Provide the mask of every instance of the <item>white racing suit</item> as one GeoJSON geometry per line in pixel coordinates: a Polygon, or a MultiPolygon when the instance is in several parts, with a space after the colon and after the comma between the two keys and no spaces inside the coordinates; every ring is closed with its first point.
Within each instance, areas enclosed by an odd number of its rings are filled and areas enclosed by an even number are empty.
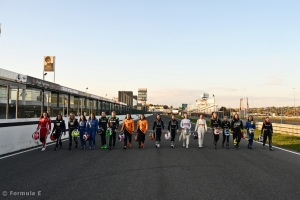
{"type": "Polygon", "coordinates": [[[200,148],[203,147],[203,144],[205,131],[207,131],[207,127],[206,120],[204,119],[198,119],[196,123],[195,130],[196,131],[198,131],[198,144],[200,148]]]}
{"type": "Polygon", "coordinates": [[[183,119],[182,118],[181,123],[180,125],[182,129],[181,136],[183,140],[183,146],[187,146],[185,147],[188,148],[190,136],[191,135],[191,131],[188,132],[190,133],[186,134],[186,129],[191,129],[191,123],[189,119],[183,119]]]}

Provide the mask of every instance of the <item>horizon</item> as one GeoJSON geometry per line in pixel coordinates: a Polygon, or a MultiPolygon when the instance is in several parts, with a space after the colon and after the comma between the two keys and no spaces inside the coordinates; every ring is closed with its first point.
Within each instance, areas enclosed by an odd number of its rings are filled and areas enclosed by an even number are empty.
{"type": "MultiPolygon", "coordinates": [[[[249,107],[294,107],[294,87],[295,89],[295,105],[299,108],[300,81],[297,75],[300,73],[300,40],[299,36],[300,28],[297,24],[300,20],[300,1],[275,2],[268,0],[262,2],[257,0],[249,2],[229,1],[200,2],[194,1],[183,2],[179,1],[154,1],[148,2],[130,1],[126,2],[116,1],[85,2],[61,1],[55,0],[50,3],[34,0],[29,3],[22,1],[6,1],[0,3],[1,34],[0,39],[0,68],[42,79],[44,56],[56,56],[56,66],[55,83],[84,92],[88,86],[88,93],[111,98],[118,96],[118,91],[132,91],[136,96],[138,88],[148,88],[148,104],[162,104],[177,107],[183,103],[195,104],[201,93],[209,93],[211,98],[214,93],[219,109],[221,106],[239,108],[239,99],[248,97],[249,107]],[[50,14],[45,14],[48,9],[50,14]]],[[[44,81],[53,82],[53,74],[48,73],[44,81]]]]}

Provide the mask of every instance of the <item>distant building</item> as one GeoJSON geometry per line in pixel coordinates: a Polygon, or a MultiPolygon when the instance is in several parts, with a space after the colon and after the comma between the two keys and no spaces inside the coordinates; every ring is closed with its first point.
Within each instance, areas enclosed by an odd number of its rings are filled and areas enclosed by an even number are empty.
{"type": "Polygon", "coordinates": [[[128,106],[133,107],[133,92],[131,91],[119,91],[118,94],[118,98],[119,102],[123,102],[127,104],[128,106]]]}
{"type": "Polygon", "coordinates": [[[144,106],[146,105],[147,97],[147,88],[138,88],[138,97],[137,95],[138,99],[138,103],[140,103],[144,106]]]}

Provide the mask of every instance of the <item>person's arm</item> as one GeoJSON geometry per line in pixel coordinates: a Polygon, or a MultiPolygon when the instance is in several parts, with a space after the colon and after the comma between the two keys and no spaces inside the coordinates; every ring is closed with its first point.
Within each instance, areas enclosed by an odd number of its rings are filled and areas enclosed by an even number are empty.
{"type": "Polygon", "coordinates": [[[205,130],[206,132],[207,130],[207,123],[205,119],[204,118],[205,130]]]}
{"type": "Polygon", "coordinates": [[[109,128],[113,128],[110,126],[110,117],[107,122],[109,128]]]}
{"type": "Polygon", "coordinates": [[[134,121],[132,119],[131,128],[131,133],[135,132],[134,131],[134,121]]]}
{"type": "Polygon", "coordinates": [[[254,121],[254,131],[256,128],[256,123],[254,121]]]}
{"type": "Polygon", "coordinates": [[[183,130],[184,127],[183,126],[183,120],[181,120],[180,126],[183,130]]]}
{"type": "Polygon", "coordinates": [[[213,130],[213,120],[211,118],[211,124],[210,125],[213,130]]]}
{"type": "Polygon", "coordinates": [[[120,132],[121,131],[123,131],[125,124],[125,119],[122,124],[120,132]]]}
{"type": "Polygon", "coordinates": [[[146,119],[146,126],[145,135],[147,133],[148,127],[148,121],[146,119]]]}
{"type": "Polygon", "coordinates": [[[240,122],[241,126],[240,124],[241,127],[240,127],[242,131],[244,128],[244,126],[242,121],[240,122]]]}
{"type": "Polygon", "coordinates": [[[56,131],[56,124],[55,122],[52,130],[52,132],[53,134],[55,129],[56,131]]]}
{"type": "Polygon", "coordinates": [[[63,133],[67,132],[66,131],[66,127],[65,122],[66,121],[62,120],[63,123],[62,128],[63,133]]]}
{"type": "Polygon", "coordinates": [[[79,125],[79,123],[77,119],[75,121],[75,128],[78,129],[79,125]]]}
{"type": "Polygon", "coordinates": [[[195,129],[195,133],[197,131],[199,122],[199,118],[196,122],[195,129]]]}
{"type": "Polygon", "coordinates": [[[170,132],[171,126],[171,119],[168,123],[168,126],[167,128],[170,132]]]}
{"type": "Polygon", "coordinates": [[[51,119],[49,117],[49,134],[51,130],[51,119]]]}
{"type": "Polygon", "coordinates": [[[218,128],[221,127],[221,121],[222,120],[218,119],[218,128]]]}
{"type": "Polygon", "coordinates": [[[189,129],[191,129],[192,125],[190,119],[189,122],[189,129]]]}
{"type": "Polygon", "coordinates": [[[224,129],[225,122],[223,120],[221,123],[221,129],[224,129]]]}
{"type": "Polygon", "coordinates": [[[137,122],[136,128],[136,132],[138,132],[138,129],[140,121],[139,119],[137,122]]]}
{"type": "Polygon", "coordinates": [[[164,121],[162,120],[161,119],[162,123],[162,129],[164,129],[164,121]]]}
{"type": "Polygon", "coordinates": [[[176,121],[176,130],[180,129],[179,128],[179,124],[177,120],[176,121]]]}
{"type": "Polygon", "coordinates": [[[116,129],[120,128],[119,127],[119,118],[116,118],[116,129]]]}
{"type": "Polygon", "coordinates": [[[156,125],[156,121],[154,121],[153,126],[153,132],[155,129],[156,125]]]}
{"type": "Polygon", "coordinates": [[[265,127],[265,123],[263,123],[261,131],[261,134],[263,134],[263,131],[265,127]]]}
{"type": "Polygon", "coordinates": [[[41,120],[39,120],[38,125],[36,130],[38,130],[40,128],[41,124],[41,120]]]}
{"type": "Polygon", "coordinates": [[[270,128],[272,135],[273,133],[273,127],[271,122],[270,124],[270,128]]]}
{"type": "Polygon", "coordinates": [[[232,132],[233,132],[234,122],[232,119],[231,123],[231,127],[230,127],[232,132]]]}

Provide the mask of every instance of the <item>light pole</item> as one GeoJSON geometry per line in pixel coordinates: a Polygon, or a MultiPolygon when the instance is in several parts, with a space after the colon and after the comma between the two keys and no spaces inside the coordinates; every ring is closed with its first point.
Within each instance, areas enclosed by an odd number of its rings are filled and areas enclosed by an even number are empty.
{"type": "Polygon", "coordinates": [[[282,100],[281,113],[281,123],[282,125],[282,121],[283,119],[282,120],[283,116],[283,100],[282,100]]]}
{"type": "Polygon", "coordinates": [[[45,75],[46,77],[47,73],[44,73],[43,76],[43,80],[45,80],[45,75]]]}
{"type": "Polygon", "coordinates": [[[295,88],[291,88],[294,90],[294,117],[296,116],[295,113],[296,115],[295,104],[295,88]]]}

